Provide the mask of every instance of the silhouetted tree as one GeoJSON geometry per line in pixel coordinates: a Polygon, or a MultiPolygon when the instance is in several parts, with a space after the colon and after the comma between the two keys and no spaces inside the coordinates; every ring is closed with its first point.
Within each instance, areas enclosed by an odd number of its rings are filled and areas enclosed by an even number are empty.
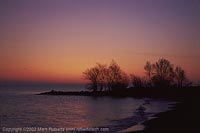
{"type": "Polygon", "coordinates": [[[108,68],[106,65],[105,65],[97,63],[97,64],[95,67],[88,69],[84,72],[83,71],[84,77],[84,78],[90,81],[86,86],[87,89],[95,91],[102,91],[104,88],[105,92],[106,90],[110,90],[109,91],[118,89],[125,88],[128,86],[129,82],[128,76],[123,72],[117,63],[113,60],[112,61],[108,68]]]}
{"type": "Polygon", "coordinates": [[[116,89],[125,88],[128,86],[129,81],[128,76],[124,73],[126,72],[123,72],[118,64],[113,60],[112,60],[109,67],[108,66],[107,80],[108,90],[112,90],[116,89]]]}
{"type": "Polygon", "coordinates": [[[143,87],[143,81],[141,77],[135,75],[131,75],[131,82],[134,87],[139,88],[143,87]]]}
{"type": "MultiPolygon", "coordinates": [[[[154,85],[156,87],[167,87],[171,85],[175,81],[177,81],[177,85],[182,88],[184,81],[187,86],[189,83],[186,79],[185,71],[180,67],[176,67],[174,70],[173,64],[172,64],[167,60],[163,58],[162,58],[153,64],[147,61],[144,67],[145,72],[148,79],[148,82],[140,77],[135,75],[131,75],[131,81],[134,86],[139,88],[140,87],[150,86],[154,85]]],[[[89,82],[86,86],[87,89],[94,91],[103,91],[103,90],[107,91],[116,90],[120,89],[127,88],[129,84],[129,79],[126,73],[122,71],[119,65],[113,60],[112,60],[109,66],[103,64],[97,63],[96,66],[86,70],[83,74],[85,79],[89,80],[89,82]]]]}
{"type": "Polygon", "coordinates": [[[119,83],[118,84],[118,88],[121,89],[127,88],[129,84],[129,79],[128,75],[124,72],[122,70],[121,74],[121,78],[119,83]]]}
{"type": "Polygon", "coordinates": [[[107,72],[108,74],[107,66],[106,65],[97,63],[97,67],[99,71],[99,74],[97,78],[98,86],[100,91],[102,91],[104,88],[106,91],[107,85],[107,72]]]}
{"type": "Polygon", "coordinates": [[[151,63],[148,61],[147,61],[144,67],[145,73],[147,77],[148,80],[147,83],[148,86],[151,86],[151,80],[153,72],[153,68],[151,63]]]}
{"type": "Polygon", "coordinates": [[[159,59],[156,63],[152,65],[153,69],[153,74],[152,81],[155,86],[161,87],[165,87],[170,86],[170,85],[173,81],[174,75],[173,66],[168,60],[161,58],[163,59],[159,59]]]}
{"type": "Polygon", "coordinates": [[[84,78],[90,81],[86,86],[87,89],[92,90],[95,92],[97,91],[97,86],[98,88],[97,84],[98,86],[98,77],[100,72],[98,68],[99,67],[95,67],[88,69],[84,72],[83,71],[84,77],[84,78]]]}
{"type": "Polygon", "coordinates": [[[183,82],[186,81],[186,77],[185,72],[181,67],[176,67],[175,70],[175,80],[177,81],[177,85],[180,87],[184,86],[183,85],[183,82]]]}

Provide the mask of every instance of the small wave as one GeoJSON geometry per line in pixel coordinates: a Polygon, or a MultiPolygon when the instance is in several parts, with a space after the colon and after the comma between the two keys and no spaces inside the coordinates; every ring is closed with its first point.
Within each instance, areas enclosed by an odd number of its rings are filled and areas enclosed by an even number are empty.
{"type": "MultiPolygon", "coordinates": [[[[133,116],[122,119],[116,120],[111,120],[111,122],[115,124],[111,125],[108,125],[103,127],[108,127],[110,132],[119,132],[121,131],[129,128],[139,124],[149,119],[149,117],[153,115],[153,113],[147,112],[142,113],[142,114],[137,111],[135,112],[134,112],[133,116]]],[[[139,129],[134,129],[137,130],[139,129]]]]}

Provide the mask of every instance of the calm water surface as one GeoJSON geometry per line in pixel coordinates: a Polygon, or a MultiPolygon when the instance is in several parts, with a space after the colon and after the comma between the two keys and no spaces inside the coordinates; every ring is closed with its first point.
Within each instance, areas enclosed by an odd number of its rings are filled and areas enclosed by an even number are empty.
{"type": "Polygon", "coordinates": [[[171,101],[161,100],[155,100],[146,98],[142,99],[126,98],[102,97],[75,96],[58,96],[36,95],[35,94],[45,91],[48,91],[52,89],[57,90],[71,91],[72,90],[80,90],[84,87],[80,85],[68,85],[70,86],[46,87],[38,87],[0,87],[0,110],[1,128],[4,127],[52,127],[75,128],[105,127],[108,127],[110,131],[121,131],[125,129],[129,128],[142,122],[150,118],[154,114],[168,110],[170,106],[171,101]],[[144,109],[142,111],[141,107],[144,109]]]}

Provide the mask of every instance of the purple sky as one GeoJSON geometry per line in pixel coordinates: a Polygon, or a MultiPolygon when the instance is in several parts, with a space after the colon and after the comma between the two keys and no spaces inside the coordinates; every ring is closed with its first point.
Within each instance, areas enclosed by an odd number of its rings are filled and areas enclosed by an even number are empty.
{"type": "Polygon", "coordinates": [[[200,0],[53,0],[16,0],[1,0],[0,5],[0,61],[0,80],[18,80],[69,82],[82,82],[82,72],[87,68],[93,66],[97,62],[108,63],[114,58],[128,74],[133,73],[144,75],[143,66],[147,60],[154,62],[158,59],[163,57],[169,59],[173,64],[182,66],[186,71],[190,79],[194,81],[200,81],[200,51],[200,0]]]}

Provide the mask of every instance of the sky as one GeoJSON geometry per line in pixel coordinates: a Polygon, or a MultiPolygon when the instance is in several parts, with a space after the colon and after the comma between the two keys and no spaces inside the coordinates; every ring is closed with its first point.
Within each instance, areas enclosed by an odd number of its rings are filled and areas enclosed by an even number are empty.
{"type": "Polygon", "coordinates": [[[146,61],[154,62],[161,58],[165,58],[171,61],[175,65],[181,66],[185,71],[191,81],[200,82],[200,13],[200,0],[27,0],[0,0],[0,81],[21,81],[69,83],[73,83],[86,82],[83,78],[82,74],[86,69],[94,66],[97,62],[102,63],[109,64],[113,58],[127,74],[133,74],[144,75],[143,67],[146,61]]]}

